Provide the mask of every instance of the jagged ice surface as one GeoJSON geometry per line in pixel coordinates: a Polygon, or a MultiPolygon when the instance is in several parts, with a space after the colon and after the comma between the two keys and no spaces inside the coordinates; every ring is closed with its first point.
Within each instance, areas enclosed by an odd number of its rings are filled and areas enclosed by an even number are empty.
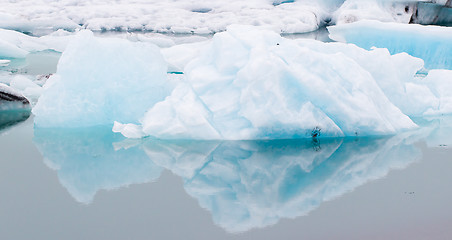
{"type": "MultiPolygon", "coordinates": [[[[372,74],[351,57],[341,53],[327,53],[315,50],[296,41],[285,39],[272,32],[251,27],[241,26],[230,26],[227,32],[216,34],[210,43],[204,46],[199,56],[188,63],[185,68],[185,78],[166,99],[152,107],[141,120],[143,135],[149,135],[159,138],[218,139],[265,139],[310,137],[313,129],[320,128],[322,136],[343,136],[391,134],[406,129],[415,127],[411,120],[392,104],[380,88],[372,74]]],[[[116,122],[114,130],[130,137],[139,136],[135,125],[122,125],[116,122]],[[125,128],[133,128],[132,132],[125,128]]],[[[422,67],[422,60],[412,60],[412,68],[405,68],[407,75],[414,74],[413,68],[422,67]]],[[[393,65],[402,62],[384,52],[393,65]]],[[[367,60],[374,59],[370,55],[367,60]]]]}
{"type": "Polygon", "coordinates": [[[385,49],[364,50],[352,44],[336,43],[324,43],[312,40],[292,40],[284,38],[271,31],[256,27],[233,25],[225,32],[217,34],[212,39],[203,42],[178,45],[160,50],[150,43],[138,43],[120,39],[96,38],[89,31],[78,34],[63,55],[59,64],[57,73],[45,84],[43,94],[34,110],[36,127],[82,127],[98,125],[114,125],[113,130],[131,138],[150,136],[165,139],[267,139],[320,137],[379,135],[393,134],[416,126],[408,116],[420,116],[452,113],[451,102],[447,92],[451,70],[434,70],[425,78],[415,76],[417,71],[423,68],[423,61],[404,53],[392,55],[385,49]],[[181,71],[182,75],[166,74],[168,63],[171,67],[169,71],[181,71]]]}

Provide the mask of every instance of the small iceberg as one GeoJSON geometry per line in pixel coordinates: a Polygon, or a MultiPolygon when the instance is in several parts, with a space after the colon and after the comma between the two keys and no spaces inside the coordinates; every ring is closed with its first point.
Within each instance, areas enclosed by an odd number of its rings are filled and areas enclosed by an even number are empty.
{"type": "Polygon", "coordinates": [[[30,109],[30,103],[27,98],[26,98],[21,94],[12,88],[5,84],[1,83],[0,84],[0,111],[12,110],[25,109],[30,109]]]}
{"type": "Polygon", "coordinates": [[[5,67],[9,65],[11,61],[12,60],[0,59],[0,67],[5,67]]]}
{"type": "Polygon", "coordinates": [[[31,113],[31,109],[30,102],[23,95],[16,91],[12,88],[4,84],[0,83],[0,130],[8,127],[25,120],[29,117],[31,113]]]}

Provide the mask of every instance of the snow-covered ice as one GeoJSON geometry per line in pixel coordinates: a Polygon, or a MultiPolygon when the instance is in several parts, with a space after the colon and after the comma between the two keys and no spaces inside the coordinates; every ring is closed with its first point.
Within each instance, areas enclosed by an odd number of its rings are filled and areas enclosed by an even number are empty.
{"type": "Polygon", "coordinates": [[[339,25],[328,27],[331,39],[342,42],[352,43],[369,50],[373,47],[387,48],[391,54],[405,52],[413,56],[421,58],[425,61],[425,67],[431,69],[443,68],[452,70],[452,28],[448,27],[434,26],[425,26],[413,24],[385,23],[377,21],[366,20],[352,23],[339,25]]]}
{"type": "MultiPolygon", "coordinates": [[[[188,33],[211,33],[225,30],[228,25],[236,23],[270,26],[284,32],[305,32],[315,30],[328,16],[324,6],[330,6],[320,1],[297,1],[280,4],[271,0],[229,1],[216,0],[210,1],[195,1],[191,0],[177,1],[120,0],[116,1],[75,1],[71,0],[55,1],[37,0],[39,1],[23,0],[25,1],[3,2],[0,12],[0,28],[7,28],[31,32],[37,32],[45,30],[53,30],[61,28],[69,30],[73,30],[81,27],[97,31],[106,30],[141,30],[161,32],[188,33]]],[[[326,3],[339,2],[325,0],[326,3]]]]}
{"type": "Polygon", "coordinates": [[[377,20],[385,22],[392,22],[409,23],[412,15],[416,10],[416,0],[346,0],[332,15],[332,23],[339,25],[345,24],[367,19],[370,20],[377,20]]]}
{"type": "Polygon", "coordinates": [[[313,31],[330,20],[339,24],[365,19],[372,19],[408,23],[413,12],[416,0],[319,0],[315,1],[301,0],[249,0],[245,1],[235,0],[226,1],[220,0],[201,1],[189,0],[170,1],[140,0],[95,1],[85,0],[65,0],[59,1],[37,0],[22,0],[20,1],[2,1],[0,12],[0,28],[5,28],[34,33],[36,35],[59,29],[73,30],[84,28],[96,31],[149,31],[169,33],[194,33],[203,34],[224,31],[230,24],[244,24],[258,26],[263,26],[287,33],[296,33],[313,31]]]}

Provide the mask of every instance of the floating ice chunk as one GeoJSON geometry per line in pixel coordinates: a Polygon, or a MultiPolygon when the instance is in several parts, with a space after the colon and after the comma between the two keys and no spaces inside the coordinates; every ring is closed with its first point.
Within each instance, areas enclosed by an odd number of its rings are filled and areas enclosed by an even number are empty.
{"type": "Polygon", "coordinates": [[[337,41],[351,43],[363,48],[369,50],[373,47],[386,48],[393,54],[404,52],[424,60],[426,68],[431,69],[445,68],[446,69],[452,69],[452,28],[448,27],[432,26],[426,26],[411,24],[385,23],[367,20],[353,23],[328,27],[331,38],[337,41]]]}
{"type": "Polygon", "coordinates": [[[4,67],[9,65],[11,61],[10,60],[0,59],[0,67],[4,67]]]}
{"type": "Polygon", "coordinates": [[[170,47],[175,45],[175,42],[169,38],[164,36],[165,35],[156,36],[155,34],[152,36],[148,36],[144,34],[139,34],[131,33],[126,35],[126,38],[131,41],[138,42],[149,42],[154,44],[161,48],[170,47]]]}
{"type": "Polygon", "coordinates": [[[0,57],[13,58],[24,58],[29,52],[20,48],[15,45],[0,38],[0,57]]]}
{"type": "Polygon", "coordinates": [[[32,103],[32,104],[35,103],[40,96],[42,92],[42,87],[32,81],[29,77],[22,75],[16,75],[12,80],[10,83],[10,86],[18,91],[29,99],[32,103]]]}
{"type": "Polygon", "coordinates": [[[113,132],[121,132],[125,137],[130,138],[141,138],[145,136],[145,135],[142,130],[142,127],[138,125],[132,124],[122,124],[118,122],[115,121],[113,127],[113,132]]]}
{"type": "Polygon", "coordinates": [[[216,34],[196,58],[188,63],[184,70],[186,83],[179,85],[169,97],[153,106],[140,121],[145,134],[160,138],[229,139],[264,139],[313,137],[312,131],[318,129],[319,133],[314,135],[330,136],[380,135],[391,134],[417,126],[413,122],[388,100],[372,75],[356,61],[342,53],[326,53],[301,46],[296,41],[285,39],[270,31],[244,26],[230,26],[227,32],[216,34]]]}
{"type": "Polygon", "coordinates": [[[9,58],[24,58],[31,52],[43,51],[48,49],[57,51],[62,52],[65,48],[67,44],[73,37],[73,35],[66,35],[62,36],[54,35],[50,35],[38,38],[26,35],[22,33],[10,30],[0,29],[0,57],[9,58]]]}
{"type": "Polygon", "coordinates": [[[166,79],[167,66],[158,48],[154,45],[149,43],[131,42],[123,39],[97,38],[89,31],[81,31],[62,55],[58,65],[57,73],[51,77],[44,86],[44,91],[33,111],[35,115],[35,127],[83,127],[97,125],[108,125],[113,126],[114,121],[130,123],[137,123],[138,118],[157,102],[163,100],[170,92],[170,87],[166,79]]]}
{"type": "Polygon", "coordinates": [[[1,83],[0,84],[0,111],[20,110],[24,110],[29,111],[30,109],[30,103],[27,98],[26,98],[18,91],[5,84],[1,83]]]}

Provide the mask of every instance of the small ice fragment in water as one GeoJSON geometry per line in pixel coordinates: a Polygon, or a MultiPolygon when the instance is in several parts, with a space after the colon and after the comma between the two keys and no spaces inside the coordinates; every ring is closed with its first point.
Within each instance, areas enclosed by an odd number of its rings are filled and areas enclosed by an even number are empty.
{"type": "Polygon", "coordinates": [[[10,64],[10,60],[8,60],[0,59],[0,67],[7,66],[10,64]]]}

